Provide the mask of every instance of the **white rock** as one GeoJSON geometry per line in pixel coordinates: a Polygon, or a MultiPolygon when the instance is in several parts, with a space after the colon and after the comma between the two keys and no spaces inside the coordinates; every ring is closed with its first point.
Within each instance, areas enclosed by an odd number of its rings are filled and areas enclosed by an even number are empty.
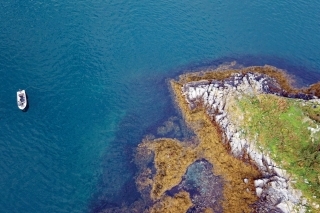
{"type": "Polygon", "coordinates": [[[289,206],[288,207],[287,203],[282,202],[278,204],[277,207],[285,213],[290,213],[290,209],[291,210],[289,206]]]}
{"type": "Polygon", "coordinates": [[[255,180],[254,183],[255,187],[258,187],[263,188],[264,186],[264,181],[261,179],[257,179],[259,180],[255,180]]]}
{"type": "Polygon", "coordinates": [[[262,188],[257,187],[256,189],[256,193],[258,197],[260,197],[263,191],[262,188]]]}

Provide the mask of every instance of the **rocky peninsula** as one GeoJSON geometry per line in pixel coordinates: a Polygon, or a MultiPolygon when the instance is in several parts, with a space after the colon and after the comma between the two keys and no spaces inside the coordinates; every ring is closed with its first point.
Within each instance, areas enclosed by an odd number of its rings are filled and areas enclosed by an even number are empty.
{"type": "MultiPolygon", "coordinates": [[[[184,120],[194,135],[183,141],[172,138],[162,138],[146,137],[138,147],[135,159],[140,171],[136,181],[139,190],[144,197],[144,202],[152,205],[145,212],[292,212],[320,212],[320,102],[318,98],[320,94],[319,84],[312,85],[307,88],[297,89],[291,86],[291,78],[282,70],[269,66],[238,69],[221,69],[181,75],[178,80],[171,80],[170,84],[175,100],[184,120]]],[[[171,126],[174,130],[173,121],[171,126]]]]}

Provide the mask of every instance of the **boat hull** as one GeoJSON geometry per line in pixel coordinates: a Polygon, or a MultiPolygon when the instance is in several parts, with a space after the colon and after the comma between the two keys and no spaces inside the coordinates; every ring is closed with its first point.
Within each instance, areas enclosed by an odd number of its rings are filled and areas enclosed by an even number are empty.
{"type": "Polygon", "coordinates": [[[18,91],[17,92],[17,104],[19,109],[21,110],[25,110],[27,106],[27,96],[25,90],[20,90],[18,91]]]}

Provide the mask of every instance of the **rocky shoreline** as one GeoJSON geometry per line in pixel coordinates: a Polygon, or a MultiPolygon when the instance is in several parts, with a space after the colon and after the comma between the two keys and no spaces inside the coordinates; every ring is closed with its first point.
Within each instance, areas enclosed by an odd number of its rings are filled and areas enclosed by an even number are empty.
{"type": "Polygon", "coordinates": [[[142,196],[141,200],[130,207],[127,212],[231,212],[259,212],[290,213],[319,212],[320,182],[320,98],[320,83],[313,84],[307,88],[297,89],[291,86],[290,77],[283,71],[270,66],[233,69],[226,67],[204,72],[190,73],[179,76],[179,80],[170,80],[172,94],[182,117],[169,120],[159,127],[156,135],[148,134],[137,147],[134,160],[139,170],[136,179],[137,187],[142,196]],[[176,134],[165,134],[172,131],[176,134]]]}
{"type": "Polygon", "coordinates": [[[171,117],[142,140],[135,151],[134,162],[137,167],[136,184],[142,198],[127,206],[109,208],[100,212],[155,212],[182,213],[198,212],[215,213],[253,212],[292,213],[319,212],[320,182],[320,101],[320,82],[305,88],[297,89],[291,86],[290,77],[283,71],[271,66],[241,68],[237,69],[226,66],[217,69],[181,75],[178,79],[169,81],[172,94],[181,116],[171,117]]]}
{"type": "MultiPolygon", "coordinates": [[[[230,146],[231,152],[235,157],[244,159],[249,157],[250,161],[257,166],[262,175],[260,179],[254,180],[255,189],[259,200],[255,203],[256,209],[260,212],[266,211],[291,213],[292,212],[306,212],[305,208],[306,200],[302,198],[302,193],[292,187],[290,176],[270,158],[268,153],[256,147],[255,142],[249,140],[242,136],[241,131],[231,120],[227,110],[230,98],[235,97],[241,97],[242,95],[273,94],[290,97],[308,99],[313,99],[317,97],[304,94],[289,94],[280,87],[276,80],[266,75],[259,73],[247,73],[243,74],[240,72],[232,74],[229,78],[222,80],[206,80],[194,81],[187,83],[182,86],[182,92],[186,99],[191,110],[200,105],[204,106],[208,115],[218,124],[224,133],[224,141],[230,146]]],[[[242,181],[246,182],[249,180],[245,179],[242,181]]]]}

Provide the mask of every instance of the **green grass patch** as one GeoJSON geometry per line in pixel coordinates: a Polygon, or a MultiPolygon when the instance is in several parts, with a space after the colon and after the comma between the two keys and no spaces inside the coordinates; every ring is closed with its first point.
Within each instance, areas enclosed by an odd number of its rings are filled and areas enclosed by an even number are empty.
{"type": "Polygon", "coordinates": [[[314,102],[295,99],[291,99],[268,94],[264,94],[256,96],[244,96],[236,99],[234,108],[237,113],[236,117],[240,117],[243,119],[237,119],[237,122],[243,130],[245,136],[258,142],[256,143],[265,150],[269,151],[276,163],[280,165],[297,179],[296,188],[300,189],[307,198],[319,203],[320,193],[320,126],[319,122],[320,114],[320,106],[314,102]],[[312,134],[310,128],[315,130],[312,134]]]}

